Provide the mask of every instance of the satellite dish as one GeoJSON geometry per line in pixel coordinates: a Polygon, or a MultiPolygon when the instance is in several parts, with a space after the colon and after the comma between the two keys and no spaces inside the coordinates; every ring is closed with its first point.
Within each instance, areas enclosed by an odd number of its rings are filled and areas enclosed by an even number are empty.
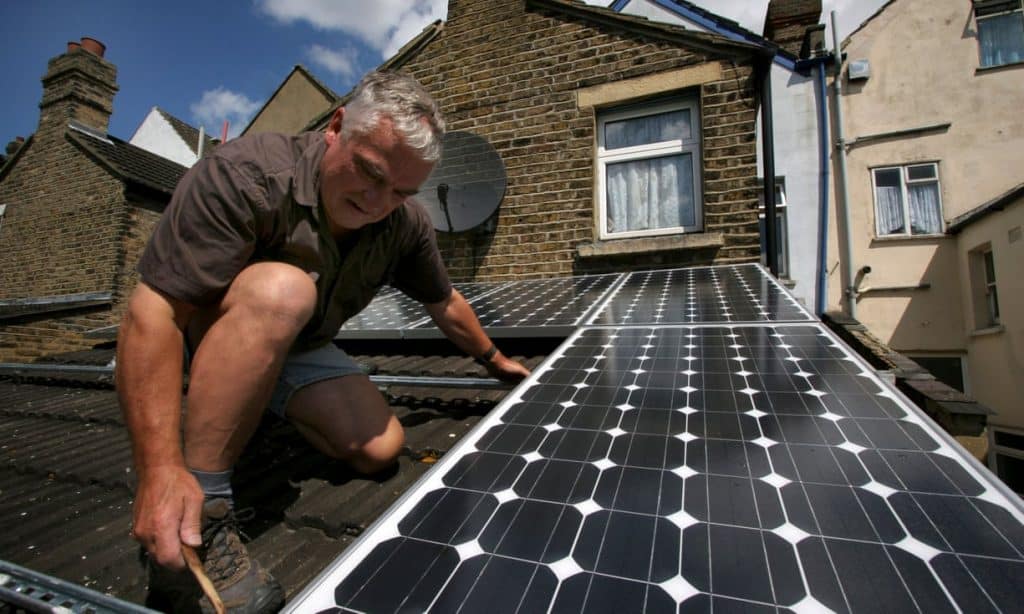
{"type": "Polygon", "coordinates": [[[435,229],[442,232],[461,232],[475,228],[489,219],[498,207],[504,195],[506,187],[506,176],[504,166],[498,154],[484,138],[466,131],[447,132],[443,139],[443,156],[414,198],[429,214],[435,229]]]}

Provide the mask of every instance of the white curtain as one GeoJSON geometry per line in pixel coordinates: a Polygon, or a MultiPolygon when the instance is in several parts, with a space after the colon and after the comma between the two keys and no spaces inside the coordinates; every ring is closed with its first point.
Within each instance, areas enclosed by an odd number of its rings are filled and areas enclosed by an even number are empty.
{"type": "Polygon", "coordinates": [[[1020,11],[980,20],[978,24],[979,32],[979,37],[983,66],[993,66],[1024,61],[1024,16],[1020,11]]]}
{"type": "Polygon", "coordinates": [[[692,154],[683,154],[657,158],[608,164],[607,169],[607,231],[611,233],[689,226],[695,226],[694,189],[692,166],[692,154]]]}
{"type": "Polygon", "coordinates": [[[942,230],[938,189],[937,184],[929,184],[913,185],[908,186],[911,229],[912,234],[939,234],[942,230]]]}
{"type": "Polygon", "coordinates": [[[878,220],[878,231],[881,236],[904,232],[903,210],[900,187],[876,185],[876,209],[878,220]]]}

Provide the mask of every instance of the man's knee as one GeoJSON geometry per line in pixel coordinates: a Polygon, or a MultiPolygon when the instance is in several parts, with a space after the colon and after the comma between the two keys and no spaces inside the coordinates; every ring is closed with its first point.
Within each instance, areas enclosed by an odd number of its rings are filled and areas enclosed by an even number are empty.
{"type": "Polygon", "coordinates": [[[373,474],[386,469],[394,465],[404,446],[404,432],[399,422],[392,416],[385,431],[369,440],[360,444],[346,446],[342,445],[331,445],[331,455],[347,463],[357,472],[363,474],[373,474]]]}
{"type": "Polygon", "coordinates": [[[300,330],[313,315],[317,302],[317,292],[315,284],[308,274],[296,267],[288,264],[275,262],[261,262],[248,266],[236,277],[226,298],[224,308],[243,310],[255,317],[267,320],[268,325],[300,330]]]}

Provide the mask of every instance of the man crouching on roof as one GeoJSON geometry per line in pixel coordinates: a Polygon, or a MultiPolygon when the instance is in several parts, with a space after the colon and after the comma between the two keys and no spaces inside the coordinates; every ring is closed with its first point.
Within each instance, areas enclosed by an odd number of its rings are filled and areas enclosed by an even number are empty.
{"type": "Polygon", "coordinates": [[[444,122],[436,103],[418,82],[400,73],[372,73],[363,79],[345,106],[335,111],[324,133],[248,135],[221,145],[185,174],[139,262],[140,282],[132,294],[119,332],[116,381],[121,405],[131,438],[138,483],[134,506],[133,535],[150,554],[150,603],[175,611],[212,608],[184,567],[181,544],[198,547],[207,573],[231,612],[272,612],[283,604],[283,589],[247,552],[239,537],[232,506],[231,470],[266,409],[289,420],[317,449],[367,474],[393,465],[404,441],[402,427],[375,386],[332,340],[342,323],[365,307],[381,285],[388,282],[422,303],[436,324],[462,350],[482,361],[491,375],[506,381],[520,381],[529,371],[495,349],[468,303],[450,284],[427,213],[411,200],[440,157],[444,122]],[[181,400],[184,348],[191,358],[187,407],[182,425],[181,400]]]}

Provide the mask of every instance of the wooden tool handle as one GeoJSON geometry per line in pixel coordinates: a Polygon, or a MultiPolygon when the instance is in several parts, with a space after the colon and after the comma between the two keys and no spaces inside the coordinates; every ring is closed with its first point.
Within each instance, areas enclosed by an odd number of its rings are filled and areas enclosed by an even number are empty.
{"type": "Polygon", "coordinates": [[[183,556],[190,570],[193,574],[200,585],[205,595],[211,602],[217,614],[226,614],[226,609],[213,584],[205,573],[203,566],[198,556],[193,548],[186,544],[182,544],[181,548],[183,556]]]}

